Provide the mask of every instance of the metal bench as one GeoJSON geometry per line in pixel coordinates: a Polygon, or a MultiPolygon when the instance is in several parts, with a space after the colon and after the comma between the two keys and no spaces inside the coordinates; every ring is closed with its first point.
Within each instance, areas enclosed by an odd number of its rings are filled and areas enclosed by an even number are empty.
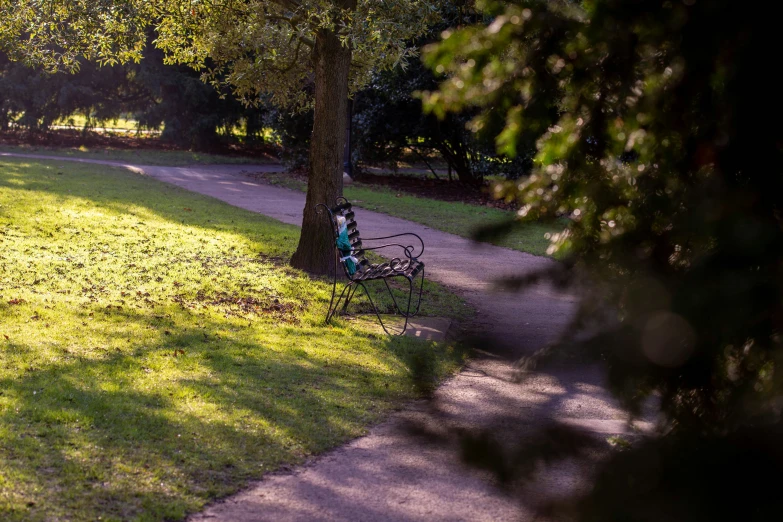
{"type": "Polygon", "coordinates": [[[338,312],[345,313],[348,305],[359,287],[363,289],[383,329],[387,334],[402,335],[406,331],[409,320],[419,312],[424,282],[424,263],[418,259],[424,251],[424,241],[415,233],[405,233],[375,238],[362,238],[357,227],[354,211],[351,204],[346,198],[339,197],[332,208],[322,203],[316,206],[316,211],[321,213],[323,208],[330,222],[334,238],[335,250],[334,277],[332,295],[326,317],[327,324],[338,312]],[[404,324],[399,332],[390,332],[385,325],[365,283],[373,280],[382,280],[390,296],[395,311],[404,318],[404,324]],[[393,247],[402,249],[402,255],[383,263],[373,264],[365,257],[366,251],[373,251],[393,247]],[[399,305],[387,280],[399,277],[408,281],[407,307],[403,310],[399,305]],[[421,244],[416,246],[399,243],[388,243],[376,246],[364,242],[386,241],[406,236],[414,238],[421,244]],[[335,301],[338,273],[338,261],[342,266],[342,270],[348,281],[335,301]],[[414,308],[413,301],[416,279],[420,276],[418,295],[414,308]]]}

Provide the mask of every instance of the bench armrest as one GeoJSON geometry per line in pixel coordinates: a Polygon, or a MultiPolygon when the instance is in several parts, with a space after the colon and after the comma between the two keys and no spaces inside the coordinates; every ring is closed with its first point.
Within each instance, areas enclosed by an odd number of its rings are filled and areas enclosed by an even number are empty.
{"type": "Polygon", "coordinates": [[[415,260],[423,254],[424,250],[424,243],[421,237],[414,233],[403,233],[389,236],[374,238],[362,238],[362,242],[369,241],[376,241],[392,239],[407,236],[411,236],[417,240],[418,240],[419,245],[406,245],[399,243],[389,243],[384,245],[373,247],[362,246],[362,250],[378,250],[391,247],[398,247],[402,249],[409,260],[415,260]],[[418,252],[415,251],[418,247],[418,252]]]}

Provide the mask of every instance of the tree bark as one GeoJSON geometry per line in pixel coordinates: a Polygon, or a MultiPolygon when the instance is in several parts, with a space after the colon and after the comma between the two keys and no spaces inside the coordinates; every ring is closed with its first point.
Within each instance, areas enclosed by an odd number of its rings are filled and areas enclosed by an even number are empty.
{"type": "MultiPolygon", "coordinates": [[[[342,193],[343,153],[347,121],[348,80],[351,58],[351,48],[342,45],[336,32],[321,29],[316,35],[314,54],[315,101],[313,130],[310,151],[310,171],[300,239],[297,249],[291,259],[291,266],[315,274],[327,274],[332,270],[334,251],[334,241],[329,222],[324,215],[316,213],[316,205],[323,203],[331,207],[342,193]]],[[[343,0],[336,3],[344,8],[355,8],[356,0],[343,0]]]]}

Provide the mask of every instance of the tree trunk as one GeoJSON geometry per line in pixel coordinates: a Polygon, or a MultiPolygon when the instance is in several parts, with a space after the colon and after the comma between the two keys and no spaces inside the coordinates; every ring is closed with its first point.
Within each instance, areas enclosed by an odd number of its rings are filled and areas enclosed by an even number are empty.
{"type": "MultiPolygon", "coordinates": [[[[291,259],[291,266],[316,274],[328,274],[332,270],[334,251],[334,240],[328,219],[322,214],[316,214],[316,205],[323,203],[331,207],[342,193],[343,151],[345,141],[348,88],[348,79],[351,57],[351,49],[342,45],[336,33],[332,31],[321,30],[316,35],[314,54],[315,103],[313,130],[310,151],[310,171],[300,239],[297,249],[291,259]]],[[[356,0],[338,2],[344,8],[355,7],[356,0]]]]}

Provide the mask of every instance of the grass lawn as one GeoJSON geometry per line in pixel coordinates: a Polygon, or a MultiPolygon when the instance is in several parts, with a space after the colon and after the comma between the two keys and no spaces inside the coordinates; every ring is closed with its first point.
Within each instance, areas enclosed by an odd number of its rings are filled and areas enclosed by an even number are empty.
{"type": "MultiPolygon", "coordinates": [[[[374,323],[340,320],[328,328],[322,322],[331,286],[325,281],[312,279],[284,264],[299,238],[297,228],[126,171],[102,166],[0,158],[0,520],[178,520],[283,464],[294,464],[358,435],[387,412],[419,394],[432,380],[454,370],[463,360],[458,347],[382,335],[374,323]]],[[[458,316],[468,313],[461,301],[432,283],[426,287],[424,313],[458,316]]]]}
{"type": "MultiPolygon", "coordinates": [[[[496,223],[503,223],[514,217],[512,213],[499,209],[457,202],[449,202],[420,197],[396,191],[383,187],[356,182],[344,188],[344,195],[359,207],[406,219],[426,225],[432,228],[467,238],[473,238],[475,231],[481,227],[496,223]]],[[[488,240],[493,244],[544,257],[550,243],[545,234],[563,231],[564,224],[556,222],[526,222],[516,224],[506,235],[488,240]]],[[[306,191],[306,184],[283,173],[264,174],[265,179],[272,184],[302,191],[306,191]]]]}
{"type": "Polygon", "coordinates": [[[64,156],[76,158],[125,161],[140,165],[178,166],[202,164],[261,164],[273,161],[267,158],[217,155],[186,151],[181,151],[121,149],[114,149],[101,146],[94,148],[83,146],[76,148],[65,147],[61,148],[51,147],[0,145],[0,152],[7,152],[53,156],[64,156]]]}

